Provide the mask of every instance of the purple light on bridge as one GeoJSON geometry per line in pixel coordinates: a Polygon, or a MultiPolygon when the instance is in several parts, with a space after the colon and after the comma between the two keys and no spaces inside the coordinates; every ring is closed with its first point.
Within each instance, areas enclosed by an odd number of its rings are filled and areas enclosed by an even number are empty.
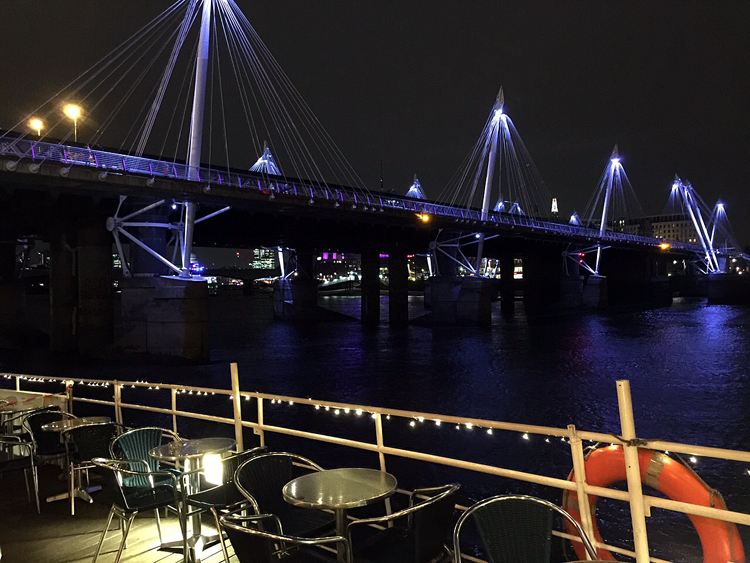
{"type": "Polygon", "coordinates": [[[324,260],[328,260],[329,258],[329,253],[327,252],[323,252],[322,255],[322,259],[324,260]]]}
{"type": "Polygon", "coordinates": [[[389,258],[389,255],[387,254],[379,254],[379,257],[382,258],[389,258]]]}

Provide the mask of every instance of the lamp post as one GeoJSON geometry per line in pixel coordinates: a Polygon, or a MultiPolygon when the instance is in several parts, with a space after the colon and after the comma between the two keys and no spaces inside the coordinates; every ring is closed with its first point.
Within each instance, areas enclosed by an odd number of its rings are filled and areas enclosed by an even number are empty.
{"type": "Polygon", "coordinates": [[[77,142],[77,122],[82,113],[82,110],[80,106],[73,104],[66,104],[63,109],[64,114],[69,118],[73,120],[74,124],[74,141],[77,142]]]}
{"type": "Polygon", "coordinates": [[[43,121],[41,119],[37,118],[33,118],[29,121],[28,125],[31,129],[36,131],[38,136],[41,137],[41,130],[43,129],[44,125],[43,121]]]}

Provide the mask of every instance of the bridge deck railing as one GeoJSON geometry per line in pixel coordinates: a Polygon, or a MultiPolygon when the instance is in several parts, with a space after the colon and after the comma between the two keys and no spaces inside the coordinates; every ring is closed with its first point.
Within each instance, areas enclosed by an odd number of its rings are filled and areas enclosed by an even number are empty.
{"type": "MultiPolygon", "coordinates": [[[[623,437],[610,433],[578,430],[573,424],[559,428],[379,407],[247,391],[241,390],[237,364],[231,364],[231,389],[226,389],[147,382],[69,378],[0,373],[0,385],[17,389],[62,384],[68,393],[71,408],[76,403],[94,405],[109,409],[117,423],[138,425],[138,413],[154,413],[171,417],[173,430],[179,434],[185,418],[232,426],[239,449],[243,449],[243,428],[252,429],[263,445],[272,442],[275,434],[372,453],[383,471],[387,470],[387,459],[402,458],[521,481],[577,493],[583,526],[593,541],[592,516],[585,500],[590,494],[628,503],[633,514],[649,514],[652,507],[750,526],[750,513],[713,508],[643,494],[636,449],[642,447],[692,456],[702,456],[750,464],[750,452],[655,440],[644,440],[628,434],[628,428],[634,428],[632,403],[628,381],[617,381],[618,405],[623,437]],[[487,463],[477,463],[449,455],[437,455],[391,444],[390,434],[384,431],[384,420],[398,419],[417,430],[423,424],[448,427],[456,426],[465,431],[483,432],[506,431],[565,441],[570,450],[570,464],[575,481],[487,463]],[[583,441],[620,445],[624,448],[626,457],[635,455],[635,463],[628,462],[628,489],[618,490],[589,485],[586,476],[583,441]],[[306,408],[327,414],[344,426],[353,417],[371,420],[370,439],[353,439],[315,431],[306,426],[304,430],[266,422],[272,418],[269,409],[280,408],[306,408]],[[219,416],[195,409],[197,398],[208,395],[223,396],[232,403],[233,416],[219,416]],[[158,394],[168,394],[150,405],[136,404],[128,394],[146,390],[158,394]],[[91,385],[100,394],[83,393],[91,385]],[[184,403],[192,405],[191,411],[184,403]]],[[[663,559],[645,556],[641,537],[647,539],[645,516],[632,518],[635,551],[597,541],[595,546],[637,559],[638,563],[666,563],[663,559]]],[[[578,541],[564,532],[554,532],[559,536],[578,541]]]]}
{"type": "MultiPolygon", "coordinates": [[[[399,210],[450,218],[459,223],[502,225],[527,229],[539,233],[550,233],[584,238],[593,242],[624,242],[657,247],[663,240],[607,230],[601,238],[598,229],[548,221],[522,215],[492,212],[483,218],[481,211],[477,209],[453,206],[387,194],[370,193],[337,186],[331,186],[250,172],[245,173],[202,167],[192,171],[186,164],[121,154],[76,146],[36,141],[24,138],[0,138],[0,154],[20,159],[27,158],[37,162],[51,161],[67,165],[87,166],[106,171],[115,171],[201,182],[209,184],[257,190],[267,194],[280,193],[313,200],[329,200],[340,204],[370,209],[375,212],[376,208],[399,210]]],[[[676,241],[670,243],[673,248],[700,253],[700,246],[676,241]]]]}

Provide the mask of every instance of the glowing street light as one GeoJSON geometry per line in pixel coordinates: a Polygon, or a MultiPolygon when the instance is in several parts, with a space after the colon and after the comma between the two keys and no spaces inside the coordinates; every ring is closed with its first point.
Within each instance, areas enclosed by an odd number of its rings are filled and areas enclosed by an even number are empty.
{"type": "Polygon", "coordinates": [[[63,111],[66,116],[74,121],[74,141],[77,142],[77,123],[78,119],[82,114],[82,110],[80,106],[73,104],[68,104],[64,106],[63,111]]]}
{"type": "Polygon", "coordinates": [[[31,129],[36,131],[38,136],[41,136],[41,130],[43,129],[44,125],[43,121],[41,119],[37,118],[33,118],[29,121],[28,125],[31,129]]]}

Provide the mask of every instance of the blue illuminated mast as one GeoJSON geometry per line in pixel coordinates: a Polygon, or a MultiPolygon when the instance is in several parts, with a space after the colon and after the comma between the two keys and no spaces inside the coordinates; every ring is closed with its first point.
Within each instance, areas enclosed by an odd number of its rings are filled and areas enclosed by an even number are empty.
{"type": "MultiPolygon", "coordinates": [[[[620,174],[622,167],[619,156],[617,143],[615,145],[610,160],[609,169],[606,175],[604,184],[605,192],[599,235],[600,239],[603,237],[606,230],[608,212],[612,195],[613,186],[615,183],[615,178],[620,179],[620,174]]],[[[601,249],[601,241],[597,249],[597,253],[595,269],[595,275],[598,275],[602,248],[601,249]]]]}
{"type": "Polygon", "coordinates": [[[415,173],[413,183],[410,187],[406,195],[408,197],[419,199],[426,199],[425,194],[419,181],[415,173]]]}
{"type": "MultiPolygon", "coordinates": [[[[199,180],[199,171],[201,159],[204,113],[210,41],[212,6],[214,0],[203,0],[203,5],[201,25],[196,57],[196,68],[188,154],[188,178],[192,180],[199,180]]],[[[185,205],[184,238],[182,248],[182,270],[181,277],[190,277],[190,258],[192,247],[196,208],[196,203],[188,201],[185,205]]]]}
{"type": "MultiPolygon", "coordinates": [[[[490,123],[490,148],[488,158],[488,162],[482,204],[482,213],[481,217],[483,221],[487,220],[490,209],[491,193],[491,189],[494,173],[500,127],[500,123],[506,124],[506,117],[503,112],[504,100],[503,88],[501,86],[492,111],[492,117],[490,123]]],[[[477,253],[475,271],[479,272],[483,255],[483,250],[485,238],[484,232],[480,232],[479,235],[477,253]]]]}
{"type": "Polygon", "coordinates": [[[264,149],[262,154],[250,169],[251,171],[258,172],[265,174],[276,175],[280,175],[280,171],[268,146],[264,143],[264,149]]]}

